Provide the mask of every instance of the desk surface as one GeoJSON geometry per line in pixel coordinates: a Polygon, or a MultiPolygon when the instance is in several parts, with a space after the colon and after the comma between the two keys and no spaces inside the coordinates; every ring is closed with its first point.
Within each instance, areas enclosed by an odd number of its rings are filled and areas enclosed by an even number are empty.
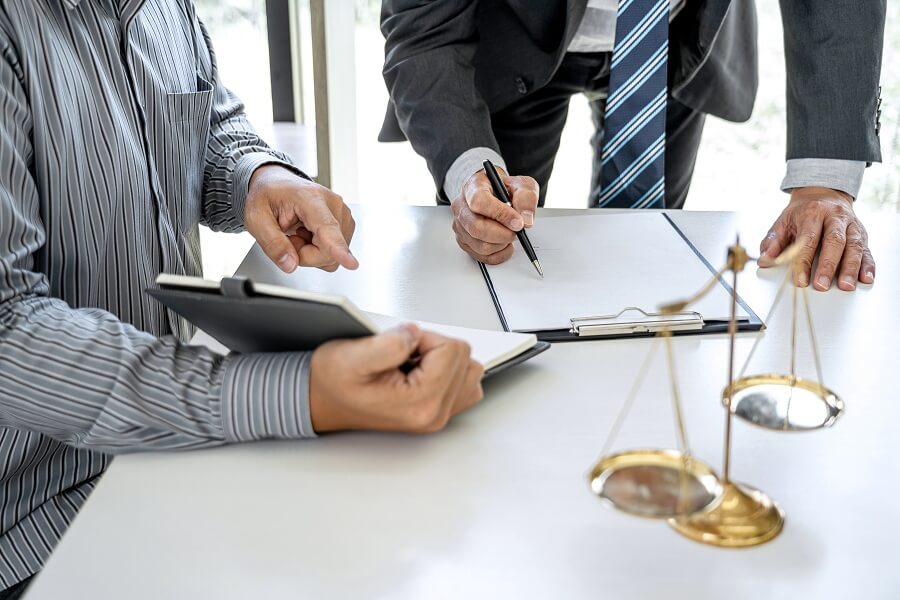
{"type": "MultiPolygon", "coordinates": [[[[896,365],[900,279],[900,216],[869,220],[873,252],[879,261],[878,283],[871,290],[811,294],[827,384],[845,397],[847,412],[832,430],[801,434],[773,434],[736,421],[733,476],[767,491],[788,513],[782,536],[762,547],[740,550],[715,549],[685,540],[662,523],[631,518],[606,508],[587,490],[586,474],[652,340],[622,340],[559,344],[538,358],[487,383],[485,401],[435,436],[353,433],[300,442],[268,442],[181,454],[152,454],[117,457],[28,595],[28,600],[88,594],[94,599],[249,598],[695,598],[897,598],[900,591],[897,463],[900,379],[896,365]]],[[[263,280],[345,293],[364,309],[462,325],[498,328],[496,316],[475,265],[454,247],[447,211],[433,207],[355,211],[361,226],[353,247],[363,266],[357,273],[280,275],[254,250],[239,271],[263,280]]],[[[686,418],[694,453],[720,469],[723,412],[718,399],[724,382],[726,340],[723,335],[675,339],[686,418]]],[[[663,368],[650,377],[615,447],[672,446],[675,438],[663,368]]],[[[699,248],[715,262],[738,227],[753,247],[769,223],[721,213],[674,213],[674,217],[699,248]]],[[[783,310],[769,323],[756,371],[786,365],[789,310],[783,310]]],[[[741,280],[742,293],[762,316],[767,312],[781,275],[750,270],[741,280]]],[[[737,355],[746,357],[753,336],[742,335],[737,355]]],[[[800,361],[801,370],[812,368],[808,355],[800,361]]]]}

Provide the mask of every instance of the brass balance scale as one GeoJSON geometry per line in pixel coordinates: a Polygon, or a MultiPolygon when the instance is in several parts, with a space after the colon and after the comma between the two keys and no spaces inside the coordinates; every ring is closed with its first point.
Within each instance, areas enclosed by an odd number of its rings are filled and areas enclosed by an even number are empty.
{"type": "MultiPolygon", "coordinates": [[[[738,241],[728,249],[727,262],[697,294],[687,300],[664,306],[661,312],[671,314],[680,313],[707,294],[727,271],[732,272],[728,381],[722,395],[726,418],[722,477],[718,476],[711,467],[691,454],[683,418],[670,331],[658,335],[666,351],[678,449],[636,449],[610,454],[610,449],[631,408],[659,346],[654,344],[640,369],[638,376],[613,425],[600,459],[589,473],[591,490],[612,507],[632,515],[666,520],[672,528],[692,540],[720,547],[744,547],[762,544],[776,537],[784,526],[784,513],[772,499],[761,491],[731,480],[730,464],[734,415],[759,427],[780,431],[807,431],[830,427],[843,410],[843,402],[837,395],[824,386],[816,339],[806,289],[793,288],[789,374],[743,375],[763,336],[758,336],[740,374],[735,379],[735,340],[737,329],[738,275],[752,259],[738,241]],[[802,298],[818,380],[814,381],[797,376],[796,366],[799,294],[802,298]]],[[[775,265],[791,264],[765,322],[770,320],[795,270],[800,247],[796,245],[782,253],[775,265]]]]}

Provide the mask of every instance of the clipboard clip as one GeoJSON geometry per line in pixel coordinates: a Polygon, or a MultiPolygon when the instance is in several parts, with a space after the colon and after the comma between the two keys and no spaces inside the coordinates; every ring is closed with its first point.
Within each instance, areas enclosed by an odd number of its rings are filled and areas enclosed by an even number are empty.
{"type": "Polygon", "coordinates": [[[704,321],[700,313],[693,311],[686,311],[667,314],[656,312],[649,313],[638,307],[626,307],[617,314],[597,316],[570,318],[571,333],[580,337],[601,336],[612,336],[656,333],[665,329],[672,331],[684,331],[699,330],[704,327],[704,321]]]}

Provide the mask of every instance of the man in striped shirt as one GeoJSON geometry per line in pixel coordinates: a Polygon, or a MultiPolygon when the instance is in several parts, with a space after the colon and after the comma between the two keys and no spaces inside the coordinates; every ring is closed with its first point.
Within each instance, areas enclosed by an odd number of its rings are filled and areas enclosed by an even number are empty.
{"type": "Polygon", "coordinates": [[[285,156],[269,149],[252,130],[237,99],[220,83],[210,42],[189,0],[2,0],[0,8],[0,599],[16,597],[47,557],[116,452],[189,449],[268,438],[306,438],[324,431],[354,428],[433,431],[481,398],[481,369],[464,344],[407,326],[363,341],[330,343],[312,354],[218,356],[205,349],[185,345],[189,327],[142,294],[160,272],[200,274],[198,223],[223,231],[250,230],[267,254],[286,272],[305,265],[331,270],[358,266],[348,247],[355,224],[341,198],[308,180],[285,156]],[[420,366],[406,376],[398,368],[414,351],[422,355],[420,366]]]}

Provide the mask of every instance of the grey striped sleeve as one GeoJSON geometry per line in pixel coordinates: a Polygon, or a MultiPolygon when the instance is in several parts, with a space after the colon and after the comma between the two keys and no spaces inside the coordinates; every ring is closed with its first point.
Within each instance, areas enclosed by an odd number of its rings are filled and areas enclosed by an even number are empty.
{"type": "Polygon", "coordinates": [[[247,355],[223,358],[206,349],[184,345],[171,336],[157,338],[135,330],[104,311],[87,309],[74,310],[58,300],[35,296],[0,304],[0,425],[42,433],[73,446],[114,453],[153,449],[182,449],[268,438],[298,438],[314,436],[308,412],[308,359],[306,354],[247,355]]]}
{"type": "Polygon", "coordinates": [[[315,437],[312,425],[308,402],[296,402],[297,391],[309,389],[309,354],[252,354],[227,357],[222,393],[222,421],[227,442],[242,442],[268,438],[281,438],[286,439],[315,437]]]}
{"type": "MultiPolygon", "coordinates": [[[[28,104],[12,64],[0,59],[0,289],[0,426],[42,433],[71,445],[111,453],[139,450],[192,448],[239,440],[289,436],[304,437],[313,435],[308,413],[308,360],[302,355],[221,358],[207,349],[187,346],[171,336],[158,338],[123,322],[109,312],[93,308],[73,308],[64,301],[50,297],[47,277],[35,269],[35,259],[48,239],[41,215],[39,195],[28,167],[33,150],[28,133],[31,126],[28,104]]],[[[244,155],[225,144],[221,146],[220,177],[231,180],[234,166],[255,162],[255,151],[244,155]]],[[[241,117],[230,121],[230,136],[239,137],[241,117]]],[[[66,243],[68,234],[60,236],[56,243],[66,243]]]]}
{"type": "Polygon", "coordinates": [[[207,48],[211,63],[210,67],[214,81],[212,119],[204,175],[204,209],[201,221],[214,230],[232,232],[244,230],[243,212],[250,180],[253,173],[261,165],[276,163],[307,179],[311,179],[294,166],[287,155],[273,150],[260,139],[244,113],[242,102],[222,84],[219,78],[212,43],[204,26],[197,20],[197,25],[207,48]]]}

